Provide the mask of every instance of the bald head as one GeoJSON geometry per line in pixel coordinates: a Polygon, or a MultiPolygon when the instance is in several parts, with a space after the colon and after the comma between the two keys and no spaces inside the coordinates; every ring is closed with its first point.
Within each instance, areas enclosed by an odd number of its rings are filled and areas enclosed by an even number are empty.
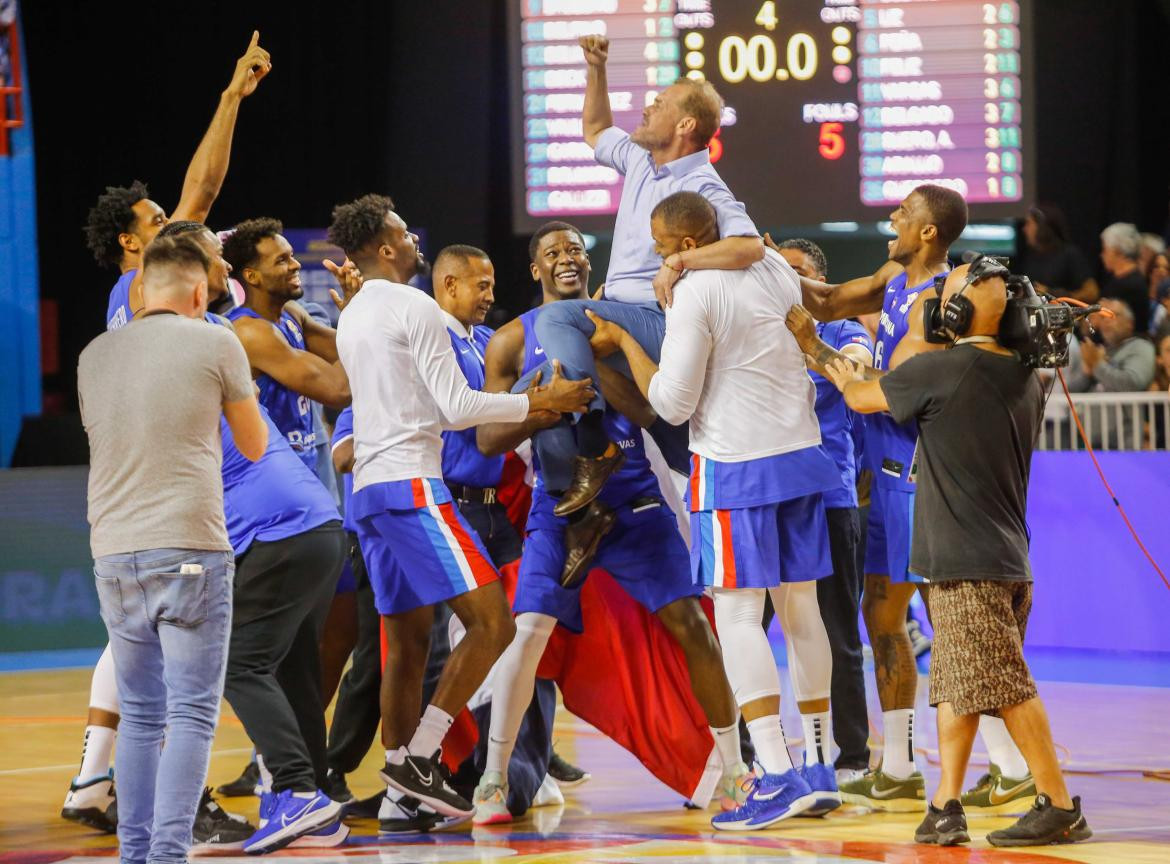
{"type": "Polygon", "coordinates": [[[432,280],[434,297],[441,307],[467,327],[480,324],[484,321],[494,302],[494,267],[487,253],[475,247],[464,245],[447,246],[438,254],[432,269],[432,280]]]}
{"type": "MultiPolygon", "coordinates": [[[[962,291],[962,295],[970,300],[975,308],[970,327],[965,335],[997,335],[1007,299],[1006,282],[1002,276],[988,276],[968,286],[962,291]]],[[[961,290],[968,276],[970,265],[964,264],[951,271],[944,284],[942,303],[944,304],[961,290]]]]}
{"type": "Polygon", "coordinates": [[[166,309],[191,318],[201,318],[206,313],[208,298],[208,276],[211,259],[190,233],[178,236],[158,237],[146,247],[143,264],[143,287],[144,307],[146,311],[166,309]]]}

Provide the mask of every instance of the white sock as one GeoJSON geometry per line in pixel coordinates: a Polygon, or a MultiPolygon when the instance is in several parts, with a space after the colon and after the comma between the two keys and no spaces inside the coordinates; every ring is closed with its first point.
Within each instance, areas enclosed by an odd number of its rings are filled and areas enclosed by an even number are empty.
{"type": "Polygon", "coordinates": [[[300,799],[307,800],[313,799],[317,796],[317,792],[315,791],[303,792],[293,792],[293,797],[300,799]]]}
{"type": "Polygon", "coordinates": [[[111,757],[116,735],[116,730],[102,726],[91,725],[86,727],[83,748],[82,760],[78,772],[78,780],[83,781],[108,774],[110,767],[111,757]]]}
{"type": "Polygon", "coordinates": [[[556,625],[556,618],[538,613],[522,613],[516,617],[516,635],[495,665],[485,772],[499,772],[506,780],[508,773],[508,766],[525,713],[532,700],[537,669],[548,641],[556,625]]]}
{"type": "Polygon", "coordinates": [[[987,749],[990,761],[996,764],[1005,776],[1015,779],[1022,779],[1029,774],[1027,763],[1010,735],[1004,722],[1001,718],[985,715],[979,717],[979,732],[987,749]]]}
{"type": "Polygon", "coordinates": [[[804,764],[808,765],[816,763],[832,765],[831,751],[832,747],[830,716],[830,712],[802,714],[801,718],[805,741],[804,764]]]}
{"type": "Polygon", "coordinates": [[[793,764],[786,745],[780,715],[769,715],[754,720],[747,723],[750,738],[755,748],[757,758],[767,774],[782,774],[793,769],[793,764]]]}
{"type": "Polygon", "coordinates": [[[271,793],[273,778],[271,771],[267,767],[263,758],[260,754],[254,751],[254,758],[257,765],[260,778],[260,784],[262,793],[271,793]]]}
{"type": "Polygon", "coordinates": [[[906,779],[917,770],[913,746],[914,709],[899,709],[883,712],[884,747],[881,763],[882,772],[896,779],[906,779]]]}
{"type": "Polygon", "coordinates": [[[407,754],[408,756],[407,748],[403,747],[393,749],[389,749],[385,750],[385,757],[387,762],[394,765],[401,765],[404,761],[407,754]]]}
{"type": "Polygon", "coordinates": [[[721,759],[725,773],[736,769],[742,762],[738,722],[724,728],[714,727],[709,727],[721,759]]]}
{"type": "Polygon", "coordinates": [[[441,745],[442,741],[453,723],[453,717],[431,703],[426,708],[417,728],[407,747],[408,753],[413,756],[427,758],[432,757],[441,745]]]}

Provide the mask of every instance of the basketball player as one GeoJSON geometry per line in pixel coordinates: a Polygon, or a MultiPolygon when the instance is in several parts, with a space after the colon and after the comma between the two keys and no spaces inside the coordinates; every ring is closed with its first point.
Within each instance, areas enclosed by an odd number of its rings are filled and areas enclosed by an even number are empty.
{"type": "Polygon", "coordinates": [[[224,243],[224,254],[245,292],[244,304],[227,312],[256,372],[261,402],[294,449],[311,470],[317,470],[317,443],[310,400],[340,409],[350,402],[348,381],[337,355],[335,330],[314,320],[295,300],[304,295],[299,272],[301,268],[288,241],[281,234],[283,226],[277,219],[259,218],[239,223],[224,243]]]}
{"type": "MultiPolygon", "coordinates": [[[[89,212],[86,228],[87,244],[100,266],[120,269],[121,276],[111,291],[107,313],[107,329],[117,329],[132,320],[142,309],[140,267],[144,249],[168,221],[167,212],[150,198],[146,185],[136,180],[128,187],[108,187],[89,212]]],[[[234,129],[241,101],[255,91],[258,84],[272,69],[270,54],[259,45],[259,33],[254,32],[247,50],[237,62],[231,82],[223,93],[213,118],[188,167],[179,202],[169,218],[203,222],[218,195],[227,172],[234,129]]]]}
{"type": "Polygon", "coordinates": [[[363,286],[341,313],[337,345],[354,393],[354,516],[386,636],[387,654],[381,694],[386,763],[381,776],[390,785],[448,816],[470,816],[475,809],[448,785],[438,763],[439,748],[454,719],[516,632],[497,575],[478,537],[452,504],[452,496],[441,477],[442,426],[458,429],[491,421],[519,422],[537,411],[560,413],[581,410],[593,395],[589,381],[570,382],[555,374],[548,387],[520,395],[482,393],[469,389],[454,357],[442,313],[432,298],[405,284],[424,263],[415,238],[384,196],[370,195],[336,208],[329,235],[363,274],[363,286]],[[451,653],[430,704],[422,712],[422,682],[435,603],[446,602],[466,627],[466,636],[451,653]]]}
{"type": "MultiPolygon", "coordinates": [[[[829,380],[810,370],[816,389],[816,411],[824,447],[836,462],[841,478],[837,488],[824,492],[824,499],[833,575],[816,583],[818,603],[832,651],[832,737],[841,750],[834,764],[839,782],[851,771],[860,776],[869,767],[868,724],[861,639],[858,624],[862,584],[860,554],[861,527],[856,483],[857,467],[855,437],[863,420],[846,407],[839,391],[829,380]]],[[[849,319],[829,323],[813,322],[816,335],[829,345],[862,365],[872,365],[872,339],[861,324],[849,319]]],[[[820,247],[803,237],[782,241],[775,249],[800,276],[823,282],[827,275],[827,261],[820,247]]],[[[800,705],[806,742],[815,740],[815,715],[829,706],[800,705]]]]}
{"type": "MultiPolygon", "coordinates": [[[[625,354],[637,385],[658,414],[674,425],[690,421],[690,446],[694,454],[689,493],[692,529],[691,560],[694,582],[713,587],[716,617],[727,673],[764,774],[749,777],[746,801],[736,809],[716,815],[711,824],[719,830],[759,830],[812,808],[823,811],[839,804],[833,771],[827,763],[831,652],[817,604],[816,581],[831,573],[822,493],[840,486],[839,472],[823,446],[813,407],[813,386],[796,343],[783,325],[786,312],[800,300],[799,278],[778,254],[768,249],[763,260],[744,270],[699,270],[678,281],[667,319],[660,367],[629,333],[591,313],[596,346],[613,346],[625,354]],[[760,625],[766,591],[770,592],[790,647],[790,669],[798,702],[822,704],[813,737],[821,753],[816,762],[795,769],[786,746],[779,713],[779,678],[769,642],[760,625]]],[[[718,239],[717,212],[702,195],[680,191],[662,200],[651,213],[651,230],[657,252],[665,259],[718,239]]]]}
{"type": "MultiPolygon", "coordinates": [[[[865,462],[874,476],[868,525],[862,610],[874,655],[875,676],[883,715],[884,746],[880,768],[841,786],[842,800],[884,811],[918,811],[926,808],[924,779],[918,768],[912,740],[918,673],[905,623],[910,601],[921,579],[908,571],[915,484],[912,470],[918,443],[915,424],[898,425],[884,412],[866,417],[865,462]]],[[[873,370],[888,371],[916,354],[945,347],[926,342],[922,321],[923,302],[933,295],[933,278],[949,269],[948,250],[967,224],[967,205],[957,192],[927,183],[914,189],[890,216],[895,238],[889,242],[889,261],[872,275],[835,286],[804,279],[805,303],[821,322],[881,310],[873,370]]],[[[978,810],[1025,811],[1037,793],[1022,757],[999,718],[988,718],[979,725],[996,768],[961,799],[978,810]],[[1005,775],[1000,764],[1018,773],[1005,775]]],[[[811,334],[811,322],[800,320],[799,310],[794,315],[797,337],[816,371],[823,374],[826,362],[840,355],[811,334]]]]}
{"type": "MultiPolygon", "coordinates": [[[[636,601],[655,613],[684,650],[695,697],[705,711],[724,766],[722,796],[734,807],[736,790],[748,774],[740,758],[737,719],[715,638],[696,598],[702,591],[687,576],[686,548],[647,459],[639,426],[611,407],[606,412],[604,431],[624,450],[625,460],[577,522],[556,516],[543,464],[534,464],[537,474],[515,600],[516,634],[496,669],[487,759],[483,776],[474,796],[476,824],[512,821],[506,776],[516,736],[533,693],[536,670],[556,623],[579,633],[582,629],[579,586],[590,563],[606,568],[636,601]],[[572,535],[580,533],[597,539],[581,545],[572,535]]],[[[530,245],[531,273],[541,282],[544,305],[586,296],[590,266],[579,231],[568,224],[552,223],[537,231],[530,245]]],[[[540,306],[502,327],[488,347],[486,389],[508,393],[519,380],[546,362],[533,328],[540,306]]],[[[656,418],[637,395],[622,392],[633,383],[601,363],[606,398],[649,427],[656,418]]],[[[492,453],[516,447],[538,424],[486,424],[478,429],[480,448],[492,453]]],[[[561,435],[571,447],[571,432],[561,423],[561,435]]]]}

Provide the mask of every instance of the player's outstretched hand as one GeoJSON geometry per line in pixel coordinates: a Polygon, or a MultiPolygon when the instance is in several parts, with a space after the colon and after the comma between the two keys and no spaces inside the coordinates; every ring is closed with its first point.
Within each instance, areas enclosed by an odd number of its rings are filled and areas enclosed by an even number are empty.
{"type": "Polygon", "coordinates": [[[619,325],[599,317],[587,308],[584,313],[594,325],[594,332],[590,338],[590,344],[595,357],[604,358],[620,350],[622,338],[626,335],[626,331],[619,325]]]}
{"type": "Polygon", "coordinates": [[[553,360],[553,375],[548,385],[529,391],[530,414],[535,411],[553,411],[559,413],[579,413],[585,411],[595,392],[590,379],[570,380],[562,376],[559,361],[553,360]]]}
{"type": "Polygon", "coordinates": [[[323,259],[322,264],[336,279],[341,290],[331,288],[329,294],[339,311],[343,310],[358,292],[362,284],[362,276],[356,265],[347,257],[340,266],[329,259],[323,259]]]}
{"type": "Polygon", "coordinates": [[[793,334],[799,346],[804,353],[809,355],[813,354],[813,349],[817,340],[816,327],[816,321],[806,308],[799,303],[791,307],[786,317],[786,325],[793,334]]]}
{"type": "Polygon", "coordinates": [[[604,36],[598,35],[580,36],[579,43],[583,50],[586,62],[589,66],[602,67],[606,65],[608,54],[609,40],[604,36]]]}
{"type": "MultiPolygon", "coordinates": [[[[548,428],[555,425],[561,421],[561,413],[549,410],[530,410],[528,419],[535,422],[538,428],[548,428]]],[[[531,401],[534,394],[547,388],[539,386],[544,372],[538,370],[533,377],[526,392],[531,401]]]]}
{"type": "Polygon", "coordinates": [[[835,358],[826,365],[826,375],[842,393],[850,382],[864,380],[864,374],[861,366],[848,359],[835,358]]]}
{"type": "Polygon", "coordinates": [[[249,45],[244,55],[237,61],[232,80],[228,87],[228,92],[242,98],[249,96],[255,91],[259,81],[271,71],[272,66],[269,52],[259,45],[259,31],[254,31],[249,45]]]}

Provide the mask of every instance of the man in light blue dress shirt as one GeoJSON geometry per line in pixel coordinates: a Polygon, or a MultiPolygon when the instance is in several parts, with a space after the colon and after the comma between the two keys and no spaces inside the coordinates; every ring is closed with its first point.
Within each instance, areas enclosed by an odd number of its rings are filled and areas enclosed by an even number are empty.
{"type": "MultiPolygon", "coordinates": [[[[600,35],[581,38],[588,71],[583,113],[583,133],[598,162],[623,174],[625,181],[617,214],[604,300],[567,301],[548,305],[536,320],[536,333],[550,361],[559,360],[565,377],[593,377],[598,394],[576,425],[577,454],[572,454],[572,483],[562,491],[555,513],[564,517],[590,506],[607,479],[624,461],[620,450],[602,429],[604,402],[589,340],[595,328],[585,315],[585,310],[623,326],[657,362],[665,330],[664,308],[670,305],[674,285],[686,269],[741,269],[761,260],[765,251],[756,227],[710,163],[707,145],[719,127],[722,101],[710,83],[682,78],[661,92],[643,112],[642,122],[631,135],[613,126],[606,72],[608,40],[600,35]],[[715,207],[722,240],[661,258],[650,233],[650,213],[661,200],[678,191],[699,192],[715,207]]],[[[650,430],[676,471],[687,472],[685,426],[680,431],[661,420],[650,430]]],[[[533,438],[544,463],[552,454],[541,453],[540,434],[533,438]]]]}

